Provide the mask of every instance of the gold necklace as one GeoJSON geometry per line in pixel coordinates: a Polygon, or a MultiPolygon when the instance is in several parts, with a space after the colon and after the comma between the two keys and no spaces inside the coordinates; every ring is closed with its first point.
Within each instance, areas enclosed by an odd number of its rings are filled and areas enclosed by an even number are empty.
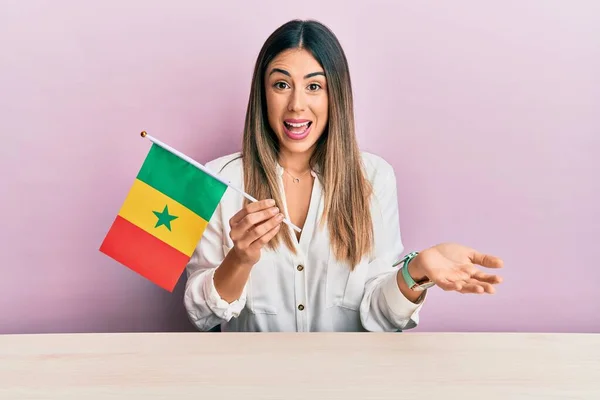
{"type": "MultiPolygon", "coordinates": [[[[299,177],[295,177],[288,172],[287,169],[284,169],[285,172],[292,178],[294,183],[296,184],[300,182],[300,178],[299,177]]],[[[302,177],[311,171],[311,168],[304,173],[300,176],[302,177]]]]}

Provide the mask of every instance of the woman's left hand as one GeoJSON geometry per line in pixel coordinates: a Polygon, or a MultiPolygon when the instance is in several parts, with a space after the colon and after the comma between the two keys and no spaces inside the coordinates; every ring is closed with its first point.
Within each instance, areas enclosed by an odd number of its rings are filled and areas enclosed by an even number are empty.
{"type": "Polygon", "coordinates": [[[456,243],[443,243],[424,250],[409,264],[409,271],[413,277],[423,278],[427,277],[443,290],[464,293],[495,293],[494,285],[502,282],[502,278],[498,275],[485,273],[475,266],[477,265],[495,269],[503,267],[503,262],[500,258],[490,255],[481,253],[471,248],[456,243]]]}

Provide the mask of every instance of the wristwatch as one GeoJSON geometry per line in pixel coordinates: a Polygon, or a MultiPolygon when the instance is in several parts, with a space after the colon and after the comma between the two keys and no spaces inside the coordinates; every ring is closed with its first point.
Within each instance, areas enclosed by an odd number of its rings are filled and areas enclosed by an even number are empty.
{"type": "Polygon", "coordinates": [[[434,282],[427,278],[419,281],[415,281],[411,276],[408,271],[408,266],[411,261],[418,255],[418,252],[411,252],[404,257],[399,261],[392,266],[396,266],[403,263],[401,270],[402,276],[405,282],[410,289],[416,291],[423,291],[428,288],[434,286],[434,282]]]}

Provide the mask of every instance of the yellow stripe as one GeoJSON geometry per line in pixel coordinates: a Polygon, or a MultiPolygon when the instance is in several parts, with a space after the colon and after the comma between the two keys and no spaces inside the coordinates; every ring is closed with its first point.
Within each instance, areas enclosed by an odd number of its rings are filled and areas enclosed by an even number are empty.
{"type": "Polygon", "coordinates": [[[135,225],[185,254],[191,256],[207,225],[207,221],[179,203],[138,179],[135,179],[130,191],[121,208],[119,215],[135,225]],[[156,226],[158,218],[153,211],[160,213],[164,211],[165,205],[168,206],[168,214],[178,217],[170,221],[171,231],[164,225],[156,226]]]}

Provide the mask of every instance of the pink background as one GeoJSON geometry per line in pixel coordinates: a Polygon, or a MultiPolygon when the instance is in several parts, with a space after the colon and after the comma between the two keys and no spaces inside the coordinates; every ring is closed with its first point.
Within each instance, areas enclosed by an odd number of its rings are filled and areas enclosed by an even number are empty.
{"type": "Polygon", "coordinates": [[[217,1],[4,1],[0,15],[0,114],[2,193],[1,200],[0,333],[192,330],[182,307],[183,279],[171,295],[97,251],[151,144],[138,135],[144,129],[201,162],[238,150],[254,60],[265,38],[280,24],[295,17],[320,19],[336,31],[348,55],[355,92],[358,133],[362,148],[380,154],[394,165],[398,177],[401,224],[407,252],[451,239],[505,258],[504,282],[496,296],[466,296],[432,289],[418,331],[600,331],[600,211],[599,145],[600,138],[600,3],[596,1],[527,1],[377,2],[317,1],[295,2],[217,1]]]}

